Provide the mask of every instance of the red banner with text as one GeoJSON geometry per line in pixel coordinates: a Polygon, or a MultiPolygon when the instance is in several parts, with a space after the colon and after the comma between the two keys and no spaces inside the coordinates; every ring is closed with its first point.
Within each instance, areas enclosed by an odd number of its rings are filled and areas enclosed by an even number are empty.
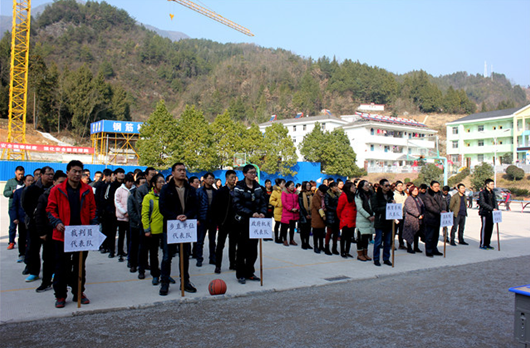
{"type": "Polygon", "coordinates": [[[65,146],[53,145],[31,144],[22,144],[16,143],[0,142],[0,149],[21,150],[43,152],[68,153],[75,154],[94,154],[94,148],[90,147],[83,147],[65,146]]]}

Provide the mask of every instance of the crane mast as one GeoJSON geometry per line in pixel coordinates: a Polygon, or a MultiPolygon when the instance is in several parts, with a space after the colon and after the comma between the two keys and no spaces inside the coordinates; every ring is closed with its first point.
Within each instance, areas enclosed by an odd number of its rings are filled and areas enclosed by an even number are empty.
{"type": "MultiPolygon", "coordinates": [[[[27,98],[28,71],[29,61],[30,28],[31,14],[31,0],[13,0],[13,7],[12,37],[11,50],[10,82],[9,97],[9,107],[8,138],[6,142],[26,144],[26,120],[27,98]]],[[[23,160],[28,159],[28,153],[24,150],[4,149],[2,156],[10,160],[23,160]]]]}

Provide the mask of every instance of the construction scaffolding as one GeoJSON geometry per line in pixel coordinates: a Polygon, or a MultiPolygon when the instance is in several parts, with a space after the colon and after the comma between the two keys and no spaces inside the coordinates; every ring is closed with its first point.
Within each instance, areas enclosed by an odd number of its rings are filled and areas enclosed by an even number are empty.
{"type": "Polygon", "coordinates": [[[117,121],[109,120],[103,120],[91,124],[91,141],[94,151],[92,164],[121,164],[138,165],[139,156],[136,150],[136,143],[139,138],[139,132],[143,122],[137,122],[117,121]]]}

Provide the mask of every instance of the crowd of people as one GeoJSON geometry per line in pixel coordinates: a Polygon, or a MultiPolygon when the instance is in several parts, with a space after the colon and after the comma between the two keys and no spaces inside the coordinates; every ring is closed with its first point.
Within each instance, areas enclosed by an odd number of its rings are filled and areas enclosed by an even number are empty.
{"type": "MultiPolygon", "coordinates": [[[[239,181],[235,171],[226,170],[224,182],[209,172],[200,177],[188,177],[184,163],[174,163],[167,178],[151,167],[127,173],[121,168],[96,172],[92,181],[91,174],[79,160],[67,164],[66,172],[46,167],[26,175],[23,167],[16,167],[15,176],[6,183],[4,195],[9,198],[10,221],[8,250],[18,244],[19,262],[25,262],[26,283],[42,279],[38,292],[54,289],[57,309],[66,305],[67,286],[71,287],[73,300],[77,302],[79,269],[76,264],[82,258],[81,304],[91,303],[85,294],[85,262],[88,252],[64,252],[64,226],[98,225],[106,238],[99,251],[126,264],[129,270],[143,280],[149,270],[153,286],[159,286],[159,295],[168,295],[170,284],[177,283],[171,276],[172,258],[182,251],[181,278],[185,292],[197,292],[189,277],[190,259],[195,259],[195,267],[202,267],[205,260],[204,241],[208,235],[208,260],[217,274],[221,273],[224,247],[228,238],[228,270],[234,270],[238,283],[261,280],[255,273],[258,239],[249,239],[249,218],[274,218],[273,241],[286,247],[298,246],[295,237],[298,232],[301,249],[353,259],[352,244],[358,249],[356,259],[362,262],[372,261],[375,266],[392,265],[390,260],[393,224],[398,238],[397,248],[412,254],[421,253],[420,240],[424,245],[426,257],[443,255],[438,249],[441,214],[450,211],[454,213],[454,225],[443,232],[451,246],[469,244],[463,239],[468,207],[464,184],[458,184],[451,195],[449,186],[441,187],[437,181],[417,186],[411,183],[394,182],[382,178],[377,184],[358,179],[345,181],[327,178],[319,185],[314,181],[305,181],[300,184],[277,178],[274,187],[269,179],[262,186],[258,183],[255,166],[249,164],[242,169],[244,179],[239,181]],[[184,243],[182,250],[167,241],[167,221],[197,219],[197,243],[184,243]],[[387,203],[401,203],[403,211],[401,220],[386,220],[387,203]],[[373,253],[369,255],[369,244],[373,244],[373,253]],[[18,243],[15,240],[18,228],[18,243]]],[[[498,210],[492,180],[487,179],[478,201],[482,221],[480,249],[493,249],[490,244],[493,227],[492,211],[498,210]]]]}

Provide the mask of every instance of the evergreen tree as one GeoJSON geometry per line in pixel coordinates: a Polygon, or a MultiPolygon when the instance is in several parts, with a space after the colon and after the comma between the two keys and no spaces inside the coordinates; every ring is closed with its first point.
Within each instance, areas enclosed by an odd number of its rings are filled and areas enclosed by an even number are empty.
{"type": "Polygon", "coordinates": [[[175,134],[177,134],[177,122],[168,111],[163,100],[157,103],[155,111],[149,117],[140,129],[139,139],[137,143],[137,150],[139,157],[139,165],[152,166],[159,169],[166,169],[173,164],[173,143],[175,140],[175,134]]]}
{"type": "Polygon", "coordinates": [[[216,165],[221,168],[233,165],[233,160],[236,153],[242,152],[243,146],[243,139],[245,131],[244,126],[240,123],[232,120],[228,111],[226,111],[222,114],[217,116],[215,120],[211,125],[212,141],[219,163],[216,165]]]}
{"type": "Polygon", "coordinates": [[[296,149],[290,136],[288,136],[288,131],[286,127],[280,123],[273,123],[271,126],[266,128],[263,140],[264,157],[262,163],[261,161],[260,169],[270,174],[280,173],[282,176],[296,174],[295,172],[291,170],[291,167],[295,165],[297,161],[296,149]]]}
{"type": "Polygon", "coordinates": [[[172,142],[173,148],[172,162],[183,162],[191,172],[207,170],[216,170],[218,161],[210,127],[202,112],[196,109],[195,106],[186,106],[177,123],[177,129],[172,142]]]}

